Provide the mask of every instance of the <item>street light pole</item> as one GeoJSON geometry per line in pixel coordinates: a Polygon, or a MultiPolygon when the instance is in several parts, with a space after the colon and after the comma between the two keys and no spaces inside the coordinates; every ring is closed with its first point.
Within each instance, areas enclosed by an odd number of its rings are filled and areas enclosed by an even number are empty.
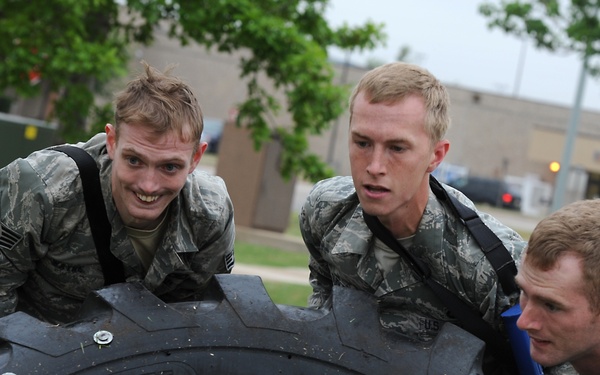
{"type": "Polygon", "coordinates": [[[570,119],[567,130],[564,148],[559,171],[558,172],[556,184],[551,208],[552,212],[556,211],[564,205],[564,201],[566,190],[567,181],[569,174],[573,148],[577,134],[577,130],[581,111],[581,104],[585,86],[585,80],[587,73],[587,56],[584,56],[583,62],[577,88],[575,100],[571,113],[570,119]]]}
{"type": "Polygon", "coordinates": [[[519,59],[517,67],[517,71],[515,76],[515,80],[513,90],[513,96],[518,97],[519,92],[524,68],[527,49],[527,42],[524,38],[522,41],[521,50],[519,55],[519,59]]]}

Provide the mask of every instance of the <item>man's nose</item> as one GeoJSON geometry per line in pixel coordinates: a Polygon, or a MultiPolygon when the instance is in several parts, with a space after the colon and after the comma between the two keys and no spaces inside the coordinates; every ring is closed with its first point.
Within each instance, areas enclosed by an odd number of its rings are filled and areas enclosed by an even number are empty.
{"type": "Polygon", "coordinates": [[[372,153],[369,162],[367,166],[367,172],[372,175],[385,174],[386,170],[385,160],[385,156],[384,151],[377,148],[375,148],[372,153]]]}
{"type": "Polygon", "coordinates": [[[521,304],[521,309],[522,311],[516,323],[518,328],[525,331],[530,330],[538,330],[540,327],[539,320],[537,319],[537,315],[534,307],[528,303],[526,304],[521,304]]]}
{"type": "Polygon", "coordinates": [[[152,193],[156,191],[158,187],[158,181],[157,172],[152,168],[147,168],[139,177],[138,184],[141,190],[145,193],[152,193]]]}

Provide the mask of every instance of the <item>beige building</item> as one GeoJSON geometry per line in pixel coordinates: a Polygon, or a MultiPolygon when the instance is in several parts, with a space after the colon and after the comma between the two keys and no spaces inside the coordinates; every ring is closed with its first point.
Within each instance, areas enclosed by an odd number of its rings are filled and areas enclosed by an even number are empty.
{"type": "MultiPolygon", "coordinates": [[[[461,167],[470,174],[494,177],[510,176],[532,179],[553,186],[556,176],[549,168],[551,161],[561,161],[571,109],[567,107],[504,96],[458,86],[447,85],[451,98],[452,126],[448,134],[451,146],[444,165],[461,167]]],[[[168,39],[164,30],[157,32],[155,45],[149,47],[137,46],[132,49],[133,58],[130,67],[132,75],[140,71],[141,58],[160,69],[171,63],[178,65],[174,73],[184,78],[194,89],[202,106],[205,117],[226,121],[235,115],[236,105],[245,99],[246,85],[239,77],[238,61],[241,54],[230,55],[206,51],[204,47],[193,45],[182,47],[175,41],[168,39]]],[[[580,119],[579,130],[573,153],[573,175],[567,187],[571,199],[600,196],[600,112],[582,111],[580,119]]],[[[326,133],[311,138],[310,149],[322,157],[340,174],[345,175],[350,173],[347,144],[348,113],[345,113],[326,133]]],[[[347,84],[353,85],[365,73],[364,69],[336,64],[337,80],[344,76],[347,84]]],[[[274,118],[273,126],[290,126],[290,117],[284,114],[274,118]]],[[[24,115],[25,106],[16,103],[11,109],[12,113],[24,115]]],[[[115,83],[116,90],[122,83],[115,83]]]]}
{"type": "MultiPolygon", "coordinates": [[[[571,113],[569,107],[504,96],[451,85],[447,85],[451,98],[452,127],[447,135],[452,144],[445,163],[466,167],[471,174],[494,177],[515,176],[519,177],[534,176],[541,181],[553,184],[556,176],[549,168],[551,161],[561,161],[567,127],[571,113]]],[[[156,43],[150,48],[139,47],[135,52],[136,59],[144,59],[151,64],[161,67],[169,63],[180,64],[176,71],[190,82],[195,89],[207,117],[226,119],[234,112],[236,105],[244,99],[246,85],[240,80],[237,66],[238,56],[207,52],[203,47],[193,46],[182,48],[163,34],[158,34],[156,43]]],[[[600,194],[600,112],[583,111],[580,118],[579,131],[572,158],[574,168],[578,171],[585,171],[587,181],[582,197],[592,197],[600,194]]],[[[334,123],[328,132],[311,139],[311,149],[334,167],[338,174],[350,174],[347,154],[347,135],[348,117],[347,113],[334,123]]],[[[346,75],[346,84],[354,85],[364,73],[365,69],[337,64],[338,79],[346,75]],[[341,73],[346,68],[346,74],[341,73]]],[[[273,126],[286,126],[290,121],[288,116],[279,116],[273,126]]],[[[133,62],[131,67],[140,66],[133,62]]]]}

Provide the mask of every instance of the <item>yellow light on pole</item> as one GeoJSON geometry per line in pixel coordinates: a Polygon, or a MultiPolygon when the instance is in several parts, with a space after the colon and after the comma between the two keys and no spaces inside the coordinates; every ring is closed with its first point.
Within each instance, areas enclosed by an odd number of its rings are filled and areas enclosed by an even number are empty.
{"type": "Polygon", "coordinates": [[[560,163],[555,161],[554,161],[550,163],[549,168],[552,172],[558,172],[560,169],[560,163]]]}

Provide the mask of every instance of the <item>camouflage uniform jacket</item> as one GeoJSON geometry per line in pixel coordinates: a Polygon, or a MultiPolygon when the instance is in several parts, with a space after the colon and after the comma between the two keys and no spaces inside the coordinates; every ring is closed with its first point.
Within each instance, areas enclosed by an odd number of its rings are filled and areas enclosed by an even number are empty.
{"type": "MultiPolygon", "coordinates": [[[[315,307],[326,307],[334,284],[370,292],[378,297],[384,327],[393,328],[410,337],[426,341],[435,337],[444,322],[452,322],[460,326],[459,322],[448,314],[448,310],[426,285],[417,279],[412,268],[401,259],[385,277],[374,255],[374,237],[364,221],[362,211],[350,177],[335,177],[316,184],[306,200],[300,215],[300,229],[310,254],[310,283],[314,291],[309,299],[309,305],[315,307]]],[[[431,269],[432,277],[479,311],[483,318],[500,331],[501,323],[500,314],[519,299],[517,294],[507,296],[502,291],[494,270],[468,230],[430,191],[429,200],[411,246],[408,250],[424,261],[431,269]]],[[[489,215],[479,212],[484,223],[494,231],[517,261],[526,243],[518,234],[489,215]]],[[[443,186],[452,194],[458,197],[460,201],[474,209],[474,205],[464,195],[448,186],[443,186]]]]}
{"type": "MultiPolygon", "coordinates": [[[[64,322],[71,319],[89,292],[104,287],[104,279],[89,226],[78,169],[74,161],[62,152],[45,149],[33,153],[25,159],[17,159],[0,170],[0,220],[2,227],[0,238],[0,317],[19,309],[51,322],[64,322]]],[[[170,205],[167,228],[150,266],[146,273],[127,235],[126,229],[113,203],[111,188],[111,163],[106,150],[106,136],[102,133],[79,145],[94,157],[100,170],[101,185],[109,221],[112,227],[110,250],[123,264],[127,281],[139,281],[166,302],[198,298],[214,273],[229,273],[233,265],[233,250],[235,233],[233,207],[222,178],[196,171],[189,175],[183,189],[170,205]]]]}

